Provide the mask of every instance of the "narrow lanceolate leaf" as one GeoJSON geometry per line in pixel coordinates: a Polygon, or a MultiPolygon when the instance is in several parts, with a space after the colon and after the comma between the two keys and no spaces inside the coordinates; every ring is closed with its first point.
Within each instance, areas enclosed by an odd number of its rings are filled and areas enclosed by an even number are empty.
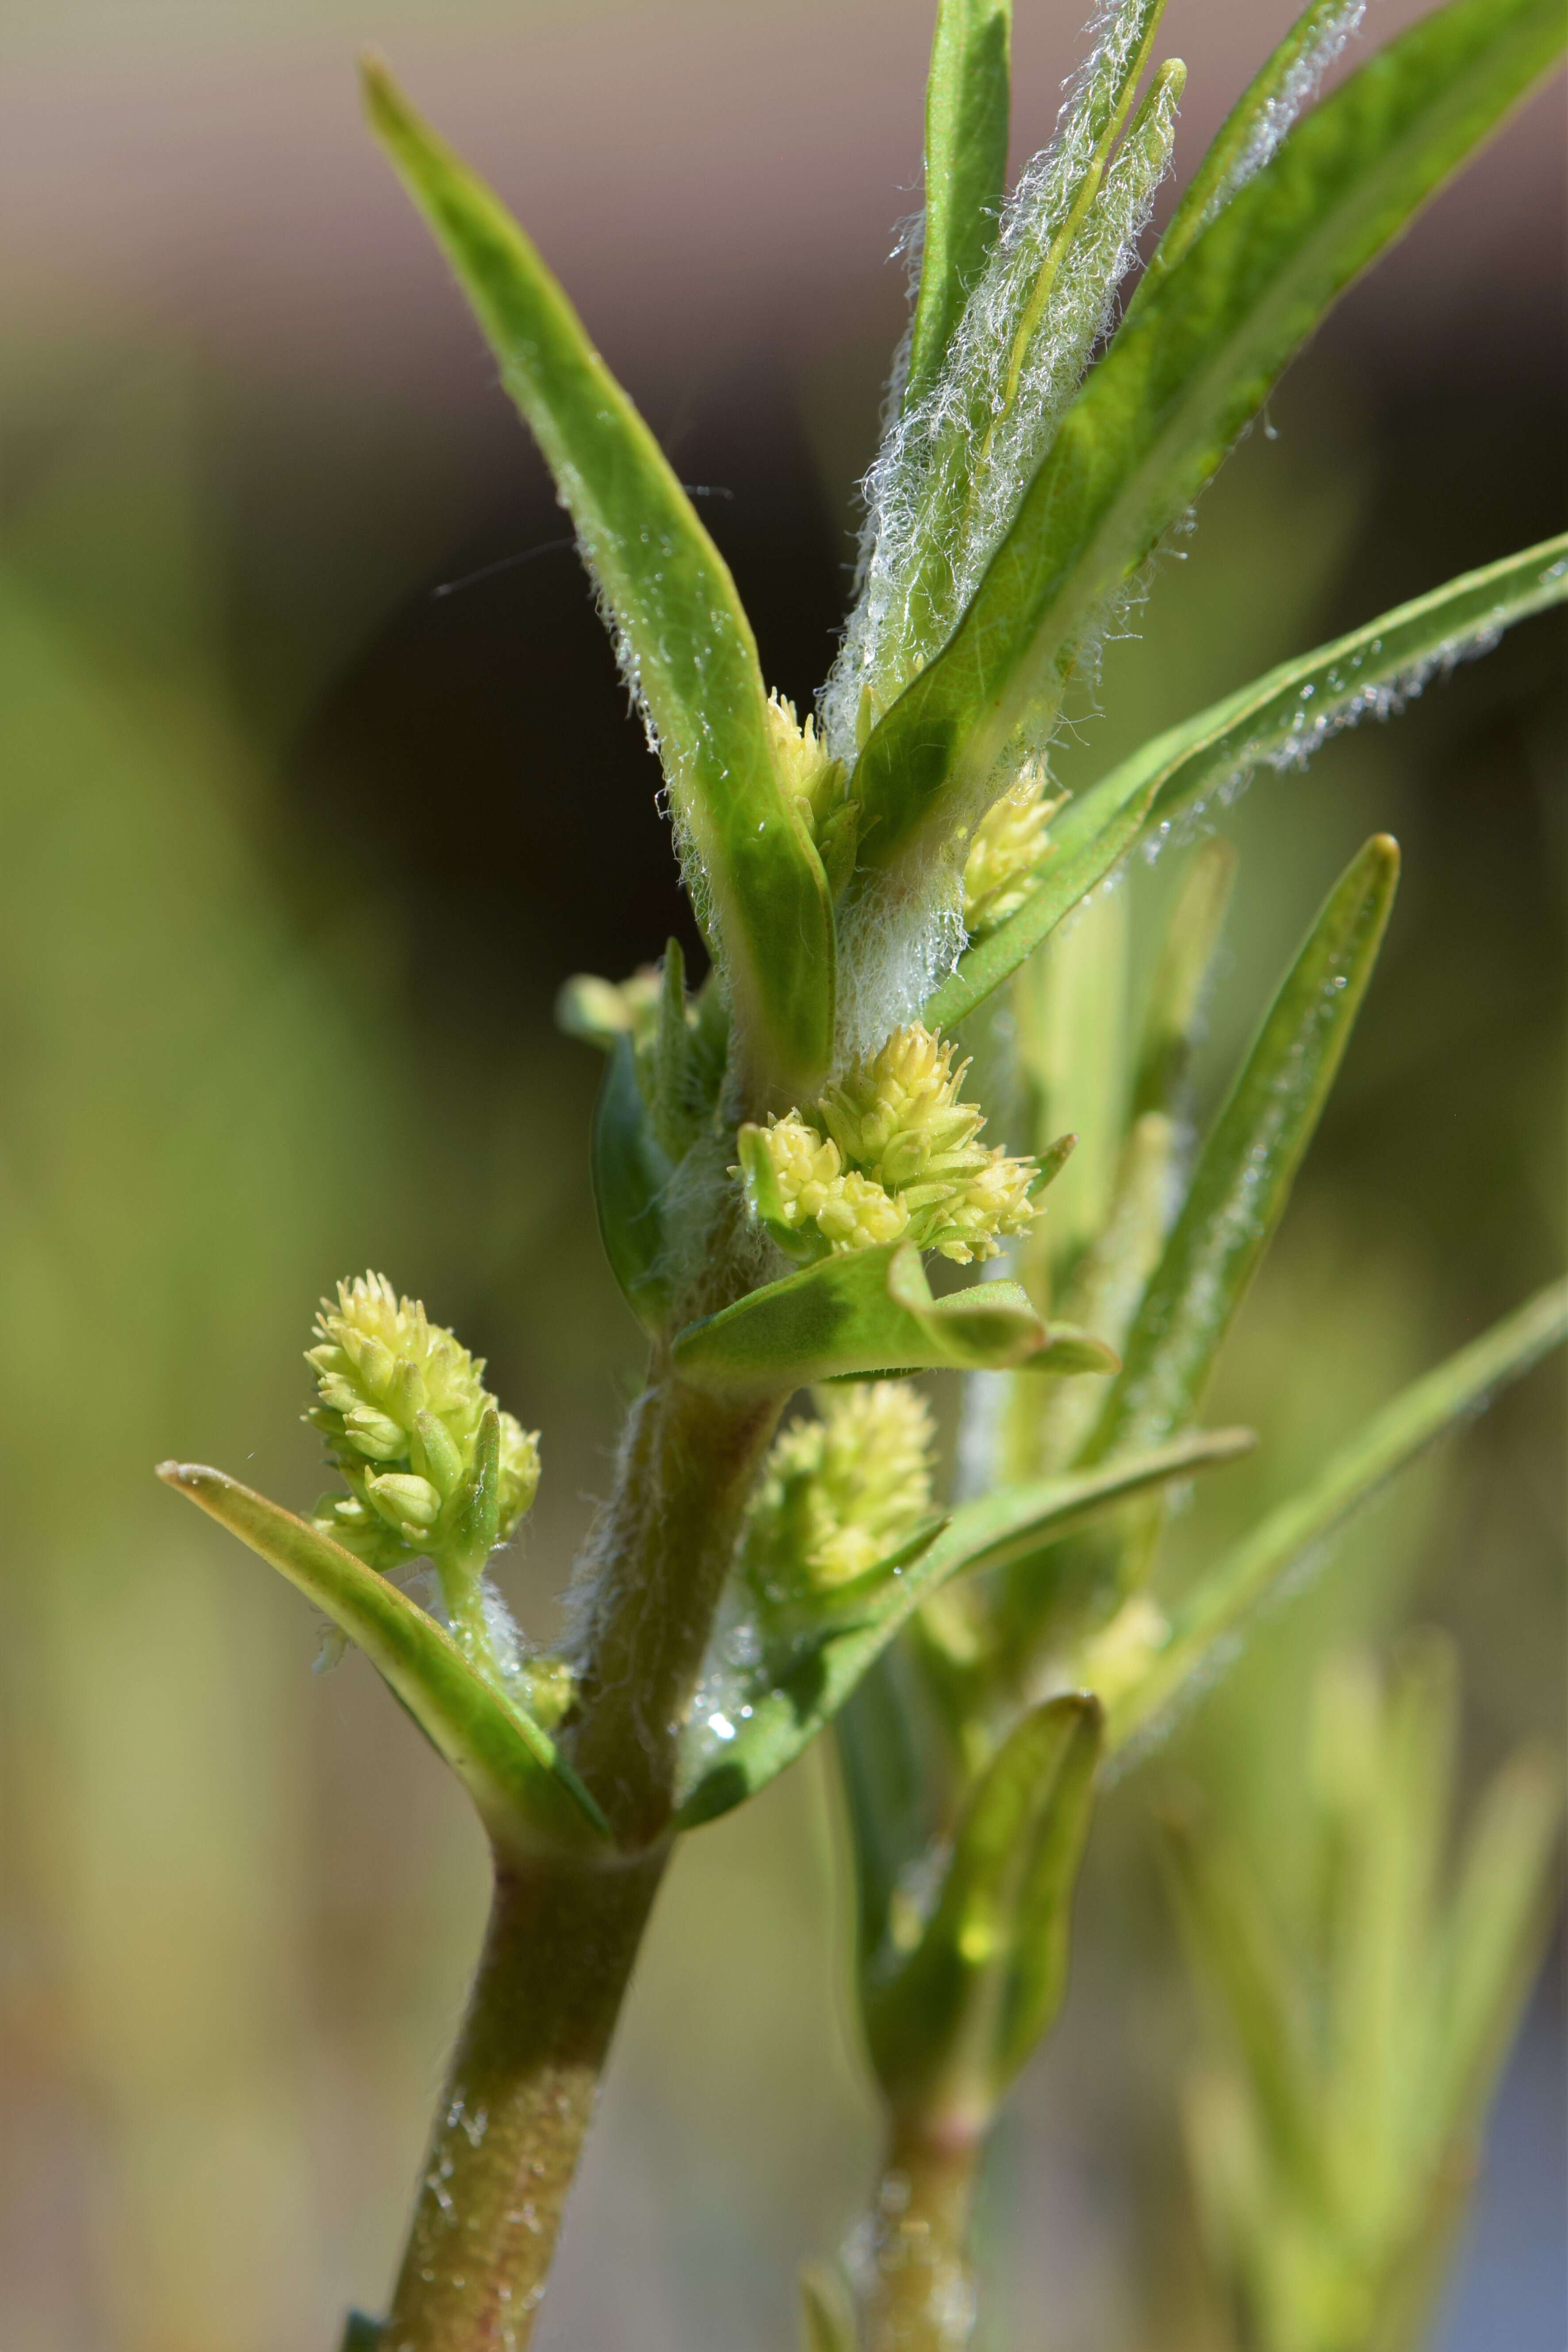
{"type": "Polygon", "coordinates": [[[1184,257],[1209,220],[1272,155],[1290,126],[1364,13],[1365,0],[1315,0],[1296,21],[1234,107],[1184,192],[1134,298],[1134,306],[1184,257]]]}
{"type": "Polygon", "coordinates": [[[607,368],[536,248],[498,202],[413,111],[382,67],[366,68],[367,101],[372,121],[456,275],[499,362],[505,383],[540,445],[608,607],[625,663],[658,740],[695,903],[728,980],[756,1093],[805,1099],[818,1089],[828,1066],[833,1033],[834,933],[828,886],[800,814],[775,770],[755,642],[730,574],[649,430],[607,368]]]}
{"type": "Polygon", "coordinates": [[[1434,2142],[1473,2132],[1539,1965],[1550,1927],[1555,1886],[1551,1867],[1560,1835],[1563,1804],[1554,1759],[1528,1751],[1505,1766],[1484,1792],[1467,1839],[1457,1889],[1443,1943],[1435,2050],[1438,2060],[1425,2094],[1434,2142]]]}
{"type": "Polygon", "coordinates": [[[917,1248],[905,1241],[837,1255],[749,1295],[715,1317],[687,1328],[674,1342],[674,1365],[685,1381],[717,1393],[785,1393],[818,1381],[925,1369],[1028,1368],[1058,1374],[1113,1370],[1118,1360],[1100,1341],[1068,1328],[1042,1323],[1019,1285],[1006,1281],[978,1284],[937,1300],[932,1296],[917,1248]]]}
{"type": "Polygon", "coordinates": [[[1161,1443],[1195,1413],[1219,1347],[1284,1210],[1298,1169],[1333,1081],[1375,961],[1396,886],[1399,852],[1390,838],[1378,835],[1358,855],[1330,897],[1271,1007],[1244,1069],[1207,1140],[1184,1205],[1127,1339],[1124,1369],[1109,1396],[1086,1456],[1100,1460],[1124,1447],[1142,1449],[1161,1443]]]}
{"type": "Polygon", "coordinates": [[[591,1150],[592,1186],[602,1243],[616,1281],[633,1313],[652,1335],[663,1330],[668,1315],[668,1291],[664,1262],[664,1193],[673,1171],[655,1137],[637,1079],[631,1037],[623,1033],[613,1040],[595,1112],[591,1150]]]}
{"type": "Polygon", "coordinates": [[[965,303],[995,243],[1005,187],[1009,113],[1011,0],[939,0],[926,96],[925,200],[921,270],[903,401],[907,410],[925,397],[940,367],[965,303]]]}
{"type": "Polygon", "coordinates": [[[926,1009],[926,1018],[950,1025],[991,993],[1117,862],[1141,832],[1165,834],[1180,815],[1239,785],[1259,767],[1297,770],[1335,733],[1367,718],[1387,718],[1430,679],[1469,656],[1487,651],[1509,626],[1568,599],[1567,533],[1458,578],[1268,674],[1147,744],[1069,806],[1052,826],[1054,855],[1036,892],[1012,918],[966,955],[926,1009]]]}
{"type": "Polygon", "coordinates": [[[1167,1823],[1166,1848],[1181,1916],[1197,1969],[1219,1996],[1247,2070],[1277,2163],[1310,2193],[1321,2187],[1320,2123],[1299,1989],[1253,1882],[1237,1857],[1180,1822],[1167,1823]]]}
{"type": "Polygon", "coordinates": [[[166,1462],[158,1475],[225,1527],[298,1588],[363,1651],[466,1788],[497,1847],[515,1853],[559,1852],[587,1853],[607,1848],[609,1832],[601,1812],[542,1727],[472,1668],[445,1632],[398,1588],[292,1514],[214,1469],[166,1462]]]}
{"type": "Polygon", "coordinates": [[[1111,1743],[1119,1748],[1157,1716],[1272,1590],[1333,1538],[1345,1520],[1437,1439],[1480,1408],[1499,1389],[1522,1374],[1568,1337],[1567,1282],[1552,1285],[1479,1339],[1407,1389],[1338,1453],[1301,1493],[1275,1508],[1218,1561],[1174,1615],[1168,1635],[1152,1654],[1142,1678],[1111,1707],[1111,1743]]]}
{"type": "Polygon", "coordinates": [[[1558,56],[1566,35],[1559,0],[1453,0],[1392,43],[1307,117],[1131,315],[1067,415],[957,630],[873,730],[856,773],[862,804],[885,812],[866,851],[884,866],[921,861],[949,810],[983,796],[1002,751],[1022,722],[1055,707],[1072,656],[1120,589],[1211,476],[1281,371],[1336,298],[1558,56]]]}
{"type": "Polygon", "coordinates": [[[1254,1443],[1250,1432],[1232,1430],[1197,1433],[1146,1454],[1003,1491],[961,1508],[911,1558],[906,1551],[829,1597],[816,1643],[796,1643],[780,1670],[768,1659],[725,1678],[734,1685],[716,1706],[690,1724],[681,1742],[678,1825],[685,1829],[722,1813],[755,1793],[804,1749],[839,1709],[914,1610],[955,1576],[972,1574],[1033,1552],[1132,1498],[1235,1456],[1254,1443]]]}
{"type": "Polygon", "coordinates": [[[934,2124],[983,2130],[1014,2076],[1053,2020],[1065,1990],[1071,1900],[1090,1816],[1103,1726],[1098,1703],[1087,1694],[1069,1694],[1030,1710],[1008,1738],[975,1788],[954,1837],[952,1854],[933,1914],[913,1951],[897,1966],[895,1953],[867,1954],[862,1979],[862,2006],[873,2063],[885,2095],[894,2105],[915,2104],[934,2124]]]}
{"type": "Polygon", "coordinates": [[[1134,1121],[1148,1112],[1170,1112],[1180,1101],[1199,1031],[1207,992],[1235,877],[1236,853],[1232,845],[1218,837],[1206,842],[1195,855],[1176,900],[1150,990],[1129,1115],[1134,1121]]]}

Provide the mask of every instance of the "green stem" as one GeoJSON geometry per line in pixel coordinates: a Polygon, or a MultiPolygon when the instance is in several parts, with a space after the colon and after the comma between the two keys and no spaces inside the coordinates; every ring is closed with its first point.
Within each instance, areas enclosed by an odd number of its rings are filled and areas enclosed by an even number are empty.
{"type": "Polygon", "coordinates": [[[523,2352],[529,2336],[620,2004],[665,1859],[664,1849],[626,1870],[590,1873],[552,1864],[524,1872],[498,1869],[486,1945],[429,2149],[403,2263],[381,2341],[381,2352],[523,2352]]]}
{"type": "Polygon", "coordinates": [[[974,2292],[967,2253],[969,2226],[982,2142],[969,2127],[895,2118],[873,2211],[867,2275],[862,2288],[863,2352],[960,2352],[971,2340],[974,2324],[974,2292]]]}
{"type": "MultiPolygon", "coordinates": [[[[620,1858],[612,1864],[557,1862],[498,1865],[494,1906],[481,1966],[438,2118],[382,2352],[525,2352],[619,2010],[669,1851],[679,1734],[689,1709],[754,1474],[778,1420],[782,1399],[726,1406],[676,1381],[661,1350],[629,1424],[615,1494],[573,1584],[579,1699],[560,1740],[615,1830],[620,1858]]],[[[707,1262],[723,1269],[711,1288],[744,1281],[720,1234],[707,1262]]],[[[693,1299],[693,1317],[728,1302],[723,1296],[693,1299]]]]}

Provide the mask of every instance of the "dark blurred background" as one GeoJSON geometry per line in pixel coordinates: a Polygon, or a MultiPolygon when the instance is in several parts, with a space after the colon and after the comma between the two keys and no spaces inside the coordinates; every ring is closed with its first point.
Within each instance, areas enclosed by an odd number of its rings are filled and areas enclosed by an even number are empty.
{"type": "MultiPolygon", "coordinates": [[[[507,1572],[531,1630],[548,1633],[571,1553],[607,1478],[637,1339],[599,1257],[585,1180],[593,1059],[549,1026],[551,997],[570,971],[620,975],[688,938],[654,783],[541,468],[441,267],[359,122],[355,48],[373,39],[418,100],[496,181],[564,277],[705,511],[753,614],[769,681],[808,702],[821,679],[848,586],[852,483],[870,457],[903,270],[887,260],[893,224],[917,205],[926,0],[49,0],[0,22],[0,2341],[6,2352],[274,2352],[333,2343],[342,2307],[383,2293],[486,1895],[481,1843],[462,1800],[360,1663],[313,1679],[310,1613],[156,1485],[170,1453],[221,1463],[291,1502],[320,1484],[298,1356],[318,1293],[354,1268],[381,1266],[486,1350],[502,1399],[544,1432],[546,1483],[522,1555],[507,1572]]],[[[1268,1443],[1183,1528],[1192,1552],[1279,1489],[1399,1382],[1546,1279],[1562,1259],[1564,704],[1561,630],[1535,622],[1301,777],[1262,782],[1222,821],[1244,852],[1203,1081],[1209,1098],[1343,858],[1377,826],[1408,858],[1384,967],[1280,1244],[1246,1312],[1219,1393],[1268,1443]]],[[[1406,1483],[1270,1622],[1173,1748],[1119,1785],[1103,1812],[1062,2028],[1002,2137],[985,2233],[997,2276],[987,2352],[1176,2352],[1218,2343],[1176,2149],[1176,2087],[1198,2031],[1164,1916],[1147,1822],[1171,1774],[1197,1777],[1211,1804],[1288,1853],[1302,1689],[1328,1644],[1417,1616],[1463,1642],[1475,1770],[1529,1735],[1562,1745],[1563,1695],[1560,1373],[1536,1375],[1406,1483]]],[[[1110,651],[1100,714],[1061,762],[1081,782],[1155,727],[1296,648],[1561,526],[1563,390],[1560,89],[1536,100],[1332,321],[1158,572],[1134,641],[1110,651]]],[[[792,2268],[831,2246],[874,2159],[846,1993],[831,1783],[820,1758],[684,1853],[667,1888],[585,2173],[540,2350],[636,2343],[642,2352],[775,2352],[792,2341],[792,2268]]],[[[1443,2325],[1444,2352],[1562,2352],[1563,2018],[1555,1966],[1542,1989],[1500,2106],[1492,2168],[1443,2325]]],[[[1191,64],[1182,171],[1292,13],[1288,0],[1171,0],[1166,46],[1191,64]]],[[[1082,0],[1019,11],[1019,158],[1042,142],[1073,58],[1082,0]]],[[[1133,875],[1134,912],[1153,918],[1178,860],[1133,875]]]]}

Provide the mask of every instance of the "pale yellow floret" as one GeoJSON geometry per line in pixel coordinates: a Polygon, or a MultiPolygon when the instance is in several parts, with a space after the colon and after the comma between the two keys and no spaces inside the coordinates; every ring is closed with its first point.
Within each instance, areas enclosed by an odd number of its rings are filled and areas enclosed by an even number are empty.
{"type": "Polygon", "coordinates": [[[802,805],[814,836],[844,801],[847,779],[843,763],[829,752],[817,735],[814,719],[810,713],[801,726],[793,702],[775,693],[769,696],[767,709],[770,741],[783,788],[802,805]]]}
{"type": "Polygon", "coordinates": [[[907,1235],[920,1246],[935,1248],[959,1263],[997,1255],[1003,1239],[1024,1230],[1038,1212],[1029,1192],[1038,1176],[1038,1163],[979,1143],[984,1114],[960,1098],[967,1062],[954,1067],[952,1045],[916,1021],[894,1033],[874,1054],[861,1058],[821,1099],[815,1113],[821,1129],[796,1111],[761,1129],[776,1175],[779,1208],[784,1223],[795,1230],[812,1223],[836,1251],[863,1248],[907,1235]]]}
{"type": "Polygon", "coordinates": [[[782,1599],[800,1584],[827,1591],[851,1581],[893,1552],[930,1509],[935,1433],[930,1410],[919,1393],[905,1382],[881,1381],[819,1392],[820,1420],[797,1422],[781,1435],[772,1450],[750,1514],[746,1541],[747,1571],[765,1596],[782,1599]]]}
{"type": "Polygon", "coordinates": [[[971,938],[996,928],[1021,907],[1052,851],[1048,826],[1066,796],[1049,797],[1044,762],[1027,761],[1016,784],[990,808],[977,824],[965,865],[963,919],[971,938]]]}

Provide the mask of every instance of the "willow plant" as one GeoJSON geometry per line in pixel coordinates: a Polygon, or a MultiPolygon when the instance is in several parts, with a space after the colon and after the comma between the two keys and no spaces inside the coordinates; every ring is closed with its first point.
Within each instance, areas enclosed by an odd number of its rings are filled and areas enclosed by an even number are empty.
{"type": "Polygon", "coordinates": [[[933,59],[914,311],[871,475],[857,598],[814,714],[771,696],[732,578],[675,476],[527,236],[371,64],[370,119],[448,260],[552,471],[660,763],[685,886],[712,962],[695,989],[673,944],[658,971],[569,985],[562,1019],[608,1054],[591,1148],[604,1251],[650,1350],[607,1503],[570,1576],[566,1638],[548,1654],[510,1624],[486,1566],[531,1499],[538,1454],[455,1339],[373,1275],[327,1304],[309,1360],[338,1491],[300,1517],[207,1468],[166,1465],[164,1475],[298,1584],[369,1657],[471,1793],[495,1852],[494,1910],[387,2315],[349,2339],[395,2352],[525,2347],[638,1944],[676,1838],[748,1800],[832,1725],[856,1852],[865,2043],[888,2111],[888,2160],[845,2269],[808,2275],[803,2324],[818,2347],[956,2347],[971,2330],[967,2205],[988,2129],[1061,1998],[1073,1881],[1103,1762],[1149,1733],[1262,1598],[1373,1486],[1563,1334],[1564,1295],[1544,1296],[1391,1406],[1312,1483],[1169,1602],[1155,1582],[1169,1491],[1252,1442],[1198,1423],[1210,1369],[1287,1200],[1371,976],[1396,883],[1393,842],[1373,839],[1327,896],[1201,1149],[1188,1149],[1186,1066],[1231,876],[1219,848],[1195,856],[1145,1008],[1128,1008],[1124,901],[1103,894],[1134,845],[1162,843],[1261,766],[1283,767],[1568,592],[1568,540],[1506,557],[1282,667],[1152,742],[1071,801],[1051,791],[1051,740],[1106,630],[1325,310],[1547,71],[1564,43],[1560,0],[1449,0],[1312,103],[1360,7],[1317,0],[1239,100],[1127,292],[1172,148],[1183,67],[1153,62],[1162,0],[1102,0],[1051,141],[1008,194],[1008,0],[940,0],[933,59]],[[928,1415],[911,1374],[966,1380],[959,1494],[937,1500],[928,1415]]]}

